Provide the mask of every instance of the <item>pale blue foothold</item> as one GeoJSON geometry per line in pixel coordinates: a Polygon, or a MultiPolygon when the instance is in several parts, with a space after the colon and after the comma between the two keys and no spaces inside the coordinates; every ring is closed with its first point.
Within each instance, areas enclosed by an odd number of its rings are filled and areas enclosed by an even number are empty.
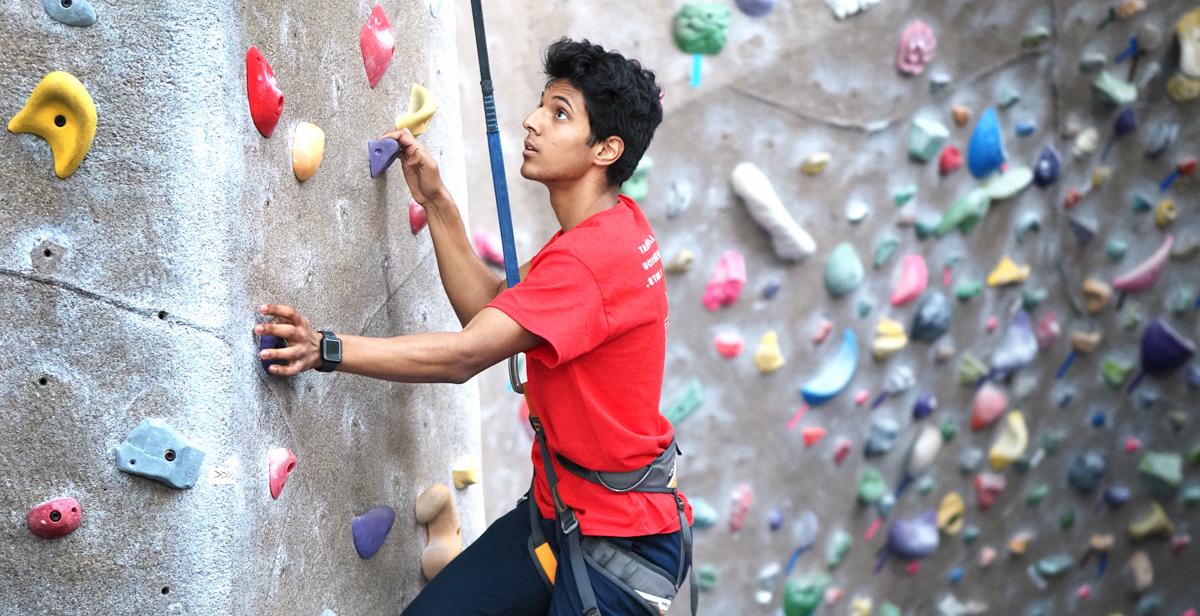
{"type": "Polygon", "coordinates": [[[852,329],[846,328],[841,345],[831,362],[826,365],[824,369],[803,386],[801,392],[804,399],[809,405],[816,406],[822,404],[830,400],[845,388],[853,378],[857,365],[858,354],[856,337],[852,329]]]}
{"type": "Polygon", "coordinates": [[[693,54],[693,61],[691,77],[691,88],[701,88],[703,61],[703,55],[698,53],[695,54],[693,54]]]}
{"type": "Polygon", "coordinates": [[[80,27],[92,26],[97,20],[96,12],[88,0],[42,0],[43,8],[55,20],[68,25],[80,27]]]}
{"type": "Polygon", "coordinates": [[[174,488],[184,489],[193,487],[199,477],[201,464],[205,456],[204,452],[191,446],[162,420],[146,418],[131,432],[123,443],[114,449],[114,458],[118,469],[124,472],[153,479],[174,488]]]}
{"type": "Polygon", "coordinates": [[[997,114],[993,107],[988,107],[981,116],[973,131],[968,144],[967,157],[968,167],[972,175],[977,179],[981,179],[999,169],[1006,159],[1002,141],[1002,135],[997,114]]]}

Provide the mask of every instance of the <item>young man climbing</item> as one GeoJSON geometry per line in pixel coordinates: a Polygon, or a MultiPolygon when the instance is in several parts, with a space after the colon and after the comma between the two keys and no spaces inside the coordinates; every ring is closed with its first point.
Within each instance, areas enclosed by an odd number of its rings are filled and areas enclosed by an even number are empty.
{"type": "Polygon", "coordinates": [[[617,191],[632,174],[663,116],[655,75],[634,61],[585,41],[561,39],[547,49],[544,65],[547,82],[538,105],[524,120],[523,177],[544,184],[561,228],[522,269],[522,281],[511,289],[473,252],[458,210],[426,148],[406,130],[387,134],[399,142],[403,171],[413,198],[425,207],[441,278],[453,309],[464,327],[461,332],[373,338],[314,331],[309,321],[287,306],[269,305],[261,309],[275,320],[255,328],[256,333],[286,337],[288,348],[262,351],[262,358],[286,362],[270,370],[286,377],[311,369],[347,372],[393,381],[463,383],[481,371],[517,353],[527,353],[526,397],[537,437],[532,453],[535,480],[530,494],[441,571],[405,611],[407,616],[665,614],[691,564],[691,508],[676,490],[674,430],[658,409],[664,368],[668,306],[657,239],[637,204],[617,191]]]}

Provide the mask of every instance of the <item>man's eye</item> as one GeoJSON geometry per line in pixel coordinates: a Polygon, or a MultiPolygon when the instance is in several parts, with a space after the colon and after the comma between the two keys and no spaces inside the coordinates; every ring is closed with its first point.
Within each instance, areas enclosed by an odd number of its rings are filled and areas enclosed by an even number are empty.
{"type": "Polygon", "coordinates": [[[567,113],[563,110],[560,109],[556,114],[557,119],[567,119],[567,113]]]}

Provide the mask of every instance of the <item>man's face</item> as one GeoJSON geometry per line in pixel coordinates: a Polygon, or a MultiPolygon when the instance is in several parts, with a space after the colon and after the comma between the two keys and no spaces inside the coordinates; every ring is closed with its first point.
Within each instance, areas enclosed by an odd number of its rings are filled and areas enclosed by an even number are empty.
{"type": "Polygon", "coordinates": [[[523,163],[520,170],[523,177],[546,184],[578,179],[592,167],[593,147],[588,145],[591,131],[582,93],[566,80],[559,80],[550,84],[543,92],[538,106],[524,119],[523,126],[527,132],[523,150],[523,163]]]}

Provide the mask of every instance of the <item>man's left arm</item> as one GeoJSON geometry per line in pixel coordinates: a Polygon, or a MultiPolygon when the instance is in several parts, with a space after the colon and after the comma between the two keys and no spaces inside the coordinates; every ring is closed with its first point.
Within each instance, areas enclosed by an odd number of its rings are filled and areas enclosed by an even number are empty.
{"type": "MultiPolygon", "coordinates": [[[[505,313],[495,308],[483,308],[460,333],[430,333],[382,338],[347,335],[337,335],[342,341],[342,361],[337,370],[390,381],[463,383],[485,369],[513,355],[530,350],[543,342],[541,338],[525,329],[505,313]]],[[[265,349],[260,354],[260,358],[287,363],[274,365],[269,369],[273,375],[291,376],[321,365],[320,349],[321,333],[313,329],[309,321],[286,305],[268,305],[261,308],[262,313],[274,317],[274,322],[256,325],[255,334],[277,336],[287,339],[288,347],[281,349],[265,349]]]]}

